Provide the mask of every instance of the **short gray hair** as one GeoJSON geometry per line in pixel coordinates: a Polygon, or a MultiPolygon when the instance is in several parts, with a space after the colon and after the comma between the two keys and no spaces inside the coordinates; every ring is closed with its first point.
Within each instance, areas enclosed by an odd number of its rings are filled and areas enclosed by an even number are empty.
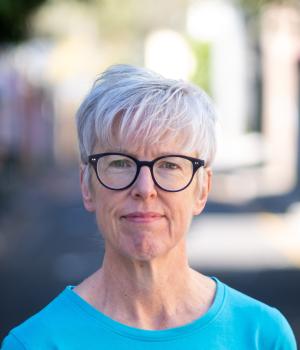
{"type": "Polygon", "coordinates": [[[93,85],[91,90],[83,101],[78,110],[76,118],[80,153],[81,164],[88,164],[88,156],[93,153],[96,144],[105,149],[115,147],[116,135],[121,148],[128,146],[137,148],[153,144],[167,144],[171,140],[180,140],[183,150],[195,151],[198,157],[205,161],[206,166],[210,165],[214,158],[216,150],[216,113],[212,102],[205,92],[193,84],[180,80],[167,79],[149,69],[126,65],[115,65],[110,67],[100,75],[93,85]]]}

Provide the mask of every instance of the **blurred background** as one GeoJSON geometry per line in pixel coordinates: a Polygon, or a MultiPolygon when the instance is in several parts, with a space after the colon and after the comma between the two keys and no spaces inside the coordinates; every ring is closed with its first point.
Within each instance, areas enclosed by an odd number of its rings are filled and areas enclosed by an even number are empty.
{"type": "Polygon", "coordinates": [[[299,342],[300,336],[300,145],[299,130],[300,102],[300,1],[244,0],[165,0],[159,3],[149,0],[0,0],[0,272],[1,276],[0,301],[0,341],[9,330],[46,305],[69,284],[76,284],[98,268],[102,261],[103,247],[93,216],[84,211],[79,191],[78,156],[74,114],[96,76],[108,66],[115,63],[127,63],[148,67],[168,77],[188,79],[199,85],[213,97],[220,115],[219,148],[214,167],[213,189],[205,212],[194,220],[188,240],[190,262],[193,267],[281,310],[290,323],[299,342]]]}

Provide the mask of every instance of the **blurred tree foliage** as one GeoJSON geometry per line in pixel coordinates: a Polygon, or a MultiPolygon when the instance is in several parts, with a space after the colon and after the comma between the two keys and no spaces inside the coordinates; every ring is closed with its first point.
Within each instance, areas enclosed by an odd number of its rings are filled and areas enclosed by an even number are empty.
{"type": "Polygon", "coordinates": [[[128,0],[124,1],[120,0],[90,0],[90,4],[94,3],[96,15],[98,19],[101,32],[109,36],[119,36],[124,34],[128,34],[141,37],[153,29],[158,28],[173,28],[179,30],[184,30],[185,24],[185,17],[184,15],[190,0],[165,0],[158,3],[152,0],[128,0]]]}
{"type": "MultiPolygon", "coordinates": [[[[68,3],[77,2],[93,7],[101,25],[102,32],[109,34],[121,35],[125,32],[130,33],[140,30],[142,35],[152,27],[163,26],[177,27],[177,29],[183,29],[182,15],[190,2],[189,0],[164,0],[158,4],[152,0],[67,0],[68,3]]],[[[66,0],[0,0],[0,42],[15,42],[26,38],[29,33],[29,28],[28,23],[31,13],[44,3],[64,2],[66,0]]],[[[251,16],[259,14],[261,7],[269,3],[286,3],[288,0],[231,0],[240,6],[251,16]]]]}
{"type": "Polygon", "coordinates": [[[233,0],[237,3],[245,10],[252,14],[253,15],[257,15],[260,11],[263,6],[270,4],[276,3],[281,4],[294,3],[298,2],[298,0],[294,1],[295,0],[233,0]]]}
{"type": "Polygon", "coordinates": [[[39,6],[47,0],[0,0],[0,42],[16,42],[21,40],[27,37],[28,33],[28,20],[33,10],[34,10],[39,6]]]}
{"type": "Polygon", "coordinates": [[[211,87],[211,74],[210,76],[211,68],[211,44],[206,42],[202,42],[190,39],[189,42],[194,55],[196,61],[196,65],[194,73],[190,78],[194,83],[202,87],[208,94],[212,94],[211,87]]]}
{"type": "Polygon", "coordinates": [[[71,33],[77,31],[72,28],[86,27],[85,34],[92,27],[93,33],[96,33],[99,43],[106,47],[106,51],[103,57],[113,54],[120,61],[125,62],[129,60],[133,63],[137,64],[143,60],[144,47],[143,47],[145,38],[154,30],[171,29],[180,32],[184,32],[186,27],[186,18],[185,14],[190,0],[163,0],[159,5],[152,0],[47,0],[45,4],[32,16],[32,32],[33,36],[39,36],[50,38],[62,38],[71,33]],[[135,55],[133,58],[133,51],[135,55]]]}

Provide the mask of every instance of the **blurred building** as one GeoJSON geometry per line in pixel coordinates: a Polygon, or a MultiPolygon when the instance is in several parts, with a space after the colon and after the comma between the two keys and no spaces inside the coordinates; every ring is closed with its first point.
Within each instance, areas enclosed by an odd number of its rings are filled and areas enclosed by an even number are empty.
{"type": "Polygon", "coordinates": [[[291,190],[297,182],[297,167],[299,160],[298,151],[300,104],[299,86],[300,40],[300,20],[299,9],[288,5],[284,6],[274,5],[265,9],[262,13],[261,28],[262,71],[263,89],[262,132],[266,146],[266,163],[263,176],[265,193],[282,193],[291,190]]]}
{"type": "MultiPolygon", "coordinates": [[[[151,68],[169,76],[171,67],[182,66],[176,73],[182,78],[192,77],[191,70],[195,69],[197,57],[190,47],[185,47],[181,43],[187,35],[200,45],[205,45],[209,48],[210,64],[207,68],[210,81],[209,88],[218,109],[220,121],[219,148],[214,166],[215,176],[211,199],[218,202],[245,203],[255,198],[270,196],[280,196],[294,191],[299,182],[298,164],[299,136],[299,68],[300,46],[300,13],[298,7],[287,2],[280,5],[271,4],[261,9],[258,38],[250,35],[251,29],[246,21],[244,13],[233,2],[221,0],[200,0],[192,2],[187,10],[186,33],[175,40],[177,33],[167,36],[165,31],[156,32],[146,43],[146,64],[151,68]],[[162,53],[164,58],[160,61],[158,57],[162,53]],[[194,54],[194,60],[190,59],[191,53],[194,54]],[[173,45],[173,49],[168,48],[168,44],[173,45]],[[177,48],[178,55],[174,54],[177,48]]],[[[198,67],[206,63],[203,58],[198,67]]]]}
{"type": "Polygon", "coordinates": [[[245,202],[256,197],[283,195],[294,190],[298,183],[299,96],[300,21],[299,8],[287,4],[279,5],[269,5],[262,9],[260,16],[260,35],[258,43],[251,42],[242,13],[229,2],[213,0],[195,2],[191,11],[190,31],[201,40],[210,40],[212,48],[212,89],[215,100],[219,108],[222,131],[216,163],[216,173],[214,190],[212,196],[217,201],[245,202]],[[261,104],[261,109],[254,108],[261,104]],[[256,52],[256,45],[260,48],[256,52]]]}
{"type": "Polygon", "coordinates": [[[25,45],[18,48],[8,48],[0,53],[0,172],[7,162],[14,162],[22,167],[35,163],[53,162],[53,131],[54,127],[52,90],[50,86],[41,80],[36,78],[42,73],[37,61],[44,59],[43,50],[39,45],[25,45]],[[33,68],[35,68],[35,74],[33,74],[33,68]]]}

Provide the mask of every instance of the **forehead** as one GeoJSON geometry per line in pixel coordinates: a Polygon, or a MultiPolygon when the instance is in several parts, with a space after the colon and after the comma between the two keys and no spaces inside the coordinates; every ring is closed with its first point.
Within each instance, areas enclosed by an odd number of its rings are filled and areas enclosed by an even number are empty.
{"type": "Polygon", "coordinates": [[[158,157],[162,155],[175,154],[180,154],[185,155],[196,156],[196,152],[192,148],[188,146],[185,137],[167,137],[162,140],[158,140],[155,142],[147,142],[146,140],[138,138],[134,140],[125,140],[119,137],[114,139],[110,144],[105,144],[105,145],[98,143],[95,148],[95,151],[100,153],[103,152],[118,152],[127,154],[141,158],[153,158],[158,157]]]}

